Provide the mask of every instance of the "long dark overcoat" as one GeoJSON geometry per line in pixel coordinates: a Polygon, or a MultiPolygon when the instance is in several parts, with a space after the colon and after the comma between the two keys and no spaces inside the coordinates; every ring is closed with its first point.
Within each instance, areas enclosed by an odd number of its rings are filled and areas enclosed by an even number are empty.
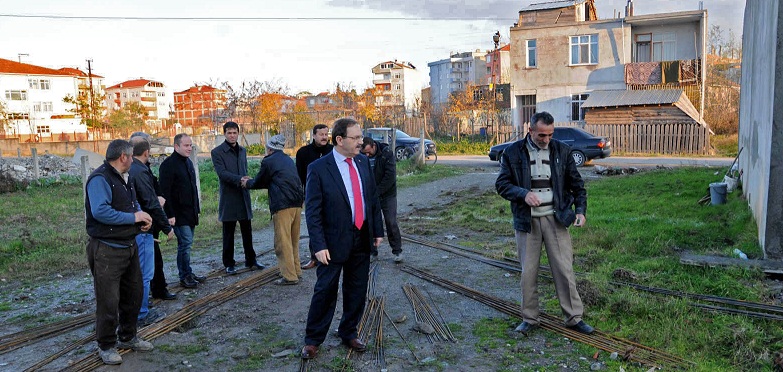
{"type": "Polygon", "coordinates": [[[245,148],[237,144],[238,148],[237,152],[233,151],[228,143],[224,141],[223,143],[215,148],[211,152],[211,157],[214,167],[219,179],[219,213],[218,217],[219,221],[237,221],[241,220],[252,219],[252,211],[249,190],[241,188],[241,177],[248,175],[247,168],[247,153],[245,148]]]}

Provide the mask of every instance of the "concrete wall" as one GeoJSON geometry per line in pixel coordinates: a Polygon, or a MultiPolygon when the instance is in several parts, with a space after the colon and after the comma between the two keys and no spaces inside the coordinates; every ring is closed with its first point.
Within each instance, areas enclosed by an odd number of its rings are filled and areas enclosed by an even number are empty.
{"type": "Polygon", "coordinates": [[[764,250],[765,258],[776,259],[783,258],[783,248],[780,243],[783,232],[783,118],[783,36],[781,17],[782,8],[777,0],[758,0],[746,2],[743,35],[743,51],[740,108],[739,146],[743,149],[739,160],[743,193],[746,198],[758,225],[759,240],[764,250]]]}
{"type": "MultiPolygon", "coordinates": [[[[639,34],[645,34],[650,33],[654,34],[667,33],[673,33],[675,37],[675,60],[699,59],[702,58],[702,46],[704,42],[701,31],[701,25],[693,22],[684,22],[686,23],[668,24],[657,26],[633,26],[632,38],[629,45],[635,49],[635,36],[639,34]]],[[[634,54],[633,52],[635,62],[635,51],[634,54]]]]}

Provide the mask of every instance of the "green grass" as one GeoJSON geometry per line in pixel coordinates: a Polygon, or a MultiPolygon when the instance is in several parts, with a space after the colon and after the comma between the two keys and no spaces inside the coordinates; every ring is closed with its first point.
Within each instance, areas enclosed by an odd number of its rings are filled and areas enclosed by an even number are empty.
{"type": "Polygon", "coordinates": [[[434,164],[436,165],[427,165],[422,169],[417,169],[413,159],[409,159],[403,161],[397,162],[397,187],[402,188],[413,187],[439,179],[458,175],[467,172],[467,168],[449,166],[434,164]]]}
{"type": "Polygon", "coordinates": [[[713,147],[715,148],[717,156],[730,157],[736,157],[738,150],[738,135],[737,133],[729,135],[716,135],[712,136],[711,141],[713,147]]]}
{"type": "MultiPolygon", "coordinates": [[[[587,183],[588,195],[587,227],[571,229],[575,251],[575,269],[587,275],[577,279],[592,287],[589,299],[582,293],[586,306],[586,320],[604,331],[693,360],[703,371],[767,370],[771,368],[771,355],[783,347],[783,328],[774,322],[732,315],[705,312],[689,306],[687,300],[649,295],[626,288],[607,285],[616,269],[625,269],[635,274],[640,284],[677,290],[761,302],[769,295],[760,283],[765,277],[760,271],[740,268],[706,268],[679,264],[679,254],[685,251],[701,254],[730,256],[733,249],[738,248],[753,258],[763,257],[756,235],[756,224],[739,191],[729,195],[726,205],[702,206],[696,202],[707,193],[708,184],[718,178],[711,168],[682,168],[646,172],[636,175],[606,178],[587,183]]],[[[483,248],[484,253],[495,256],[508,255],[513,243],[512,219],[507,202],[490,190],[480,191],[456,193],[454,202],[442,208],[420,211],[420,216],[436,218],[405,222],[410,225],[430,224],[426,228],[436,235],[449,231],[471,231],[471,241],[458,243],[483,248]]],[[[504,343],[508,337],[503,333],[513,326],[496,320],[487,324],[480,324],[474,334],[486,338],[481,344],[504,343]]],[[[560,312],[552,284],[544,281],[539,284],[542,305],[547,313],[559,316],[560,312]]]]}

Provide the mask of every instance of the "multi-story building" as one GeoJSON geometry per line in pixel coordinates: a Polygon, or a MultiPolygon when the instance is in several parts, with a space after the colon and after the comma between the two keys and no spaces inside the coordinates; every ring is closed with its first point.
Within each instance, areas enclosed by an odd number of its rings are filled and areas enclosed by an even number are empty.
{"type": "Polygon", "coordinates": [[[431,93],[431,104],[435,107],[448,103],[450,95],[455,92],[460,91],[471,85],[478,86],[486,84],[487,80],[486,52],[482,52],[478,50],[474,52],[466,52],[451,54],[450,58],[428,63],[431,93]]]}
{"type": "MultiPolygon", "coordinates": [[[[3,105],[7,121],[1,133],[12,136],[25,135],[37,135],[41,137],[49,137],[53,133],[83,133],[87,131],[87,126],[81,123],[81,119],[75,114],[74,105],[62,101],[67,96],[76,97],[79,93],[82,85],[81,76],[75,76],[73,69],[62,69],[58,70],[0,58],[0,101],[3,105]]],[[[93,84],[100,84],[100,77],[94,76],[93,84]]]]}
{"type": "Polygon", "coordinates": [[[488,52],[486,57],[487,71],[487,77],[486,84],[507,84],[510,80],[510,44],[506,44],[499,48],[488,52]]]}
{"type": "Polygon", "coordinates": [[[380,63],[372,68],[373,78],[373,84],[376,90],[379,94],[376,97],[376,106],[404,106],[406,113],[410,114],[417,110],[420,104],[422,83],[419,71],[411,63],[394,60],[380,63]]]}
{"type": "Polygon", "coordinates": [[[228,119],[228,115],[226,112],[226,90],[219,89],[206,85],[202,86],[196,85],[184,91],[174,93],[174,111],[176,121],[184,127],[199,128],[197,127],[216,128],[228,119]]]}
{"type": "MultiPolygon", "coordinates": [[[[625,17],[598,20],[594,0],[567,0],[532,4],[519,12],[519,20],[510,30],[511,45],[510,49],[513,123],[520,127],[535,111],[549,111],[557,122],[585,122],[586,109],[645,107],[645,116],[659,97],[667,97],[659,104],[672,106],[672,99],[691,121],[704,125],[702,118],[704,94],[707,14],[705,10],[643,15],[633,15],[633,0],[628,0],[625,17]],[[681,102],[670,94],[655,93],[666,89],[679,90],[689,98],[681,102]],[[601,100],[585,105],[592,93],[602,91],[601,100]],[[632,94],[624,94],[627,90],[640,91],[632,94]]],[[[623,113],[632,121],[637,111],[623,113]]]]}
{"type": "Polygon", "coordinates": [[[110,87],[106,89],[106,105],[109,112],[118,110],[128,103],[135,102],[139,103],[147,111],[147,125],[158,126],[162,125],[162,120],[170,118],[171,102],[166,93],[164,84],[156,81],[141,78],[123,82],[110,87]]]}

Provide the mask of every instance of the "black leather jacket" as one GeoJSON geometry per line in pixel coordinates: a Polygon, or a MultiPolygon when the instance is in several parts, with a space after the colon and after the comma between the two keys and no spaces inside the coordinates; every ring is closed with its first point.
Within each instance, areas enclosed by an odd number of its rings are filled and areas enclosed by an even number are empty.
{"type": "MultiPolygon", "coordinates": [[[[587,194],[584,183],[571,155],[569,146],[553,138],[549,143],[550,155],[551,177],[553,189],[553,200],[556,220],[565,227],[570,226],[575,220],[577,214],[586,215],[587,203],[587,194]]],[[[495,184],[498,194],[511,202],[514,229],[526,232],[531,232],[531,208],[524,200],[531,187],[530,158],[526,144],[530,135],[516,142],[506,148],[502,155],[501,168],[495,184]]]]}

